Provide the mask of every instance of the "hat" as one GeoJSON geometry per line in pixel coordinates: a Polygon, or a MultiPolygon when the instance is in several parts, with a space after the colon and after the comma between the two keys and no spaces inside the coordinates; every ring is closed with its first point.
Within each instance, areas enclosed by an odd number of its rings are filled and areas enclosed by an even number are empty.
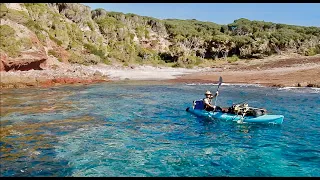
{"type": "Polygon", "coordinates": [[[213,94],[209,91],[207,91],[206,90],[205,95],[211,95],[213,94]]]}

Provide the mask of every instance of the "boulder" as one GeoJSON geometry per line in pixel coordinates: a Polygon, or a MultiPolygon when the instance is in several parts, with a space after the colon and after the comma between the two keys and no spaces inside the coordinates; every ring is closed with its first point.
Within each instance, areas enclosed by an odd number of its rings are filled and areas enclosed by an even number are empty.
{"type": "Polygon", "coordinates": [[[7,56],[3,54],[0,56],[5,58],[1,58],[1,65],[2,63],[1,71],[14,71],[18,70],[22,71],[26,71],[34,69],[35,70],[41,70],[45,68],[46,66],[47,55],[46,55],[45,51],[24,51],[26,52],[21,52],[20,57],[12,58],[7,56]]]}

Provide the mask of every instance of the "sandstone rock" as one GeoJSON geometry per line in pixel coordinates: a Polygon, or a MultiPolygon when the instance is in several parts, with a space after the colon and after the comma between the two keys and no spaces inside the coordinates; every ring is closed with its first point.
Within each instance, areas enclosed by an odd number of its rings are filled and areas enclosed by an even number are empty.
{"type": "Polygon", "coordinates": [[[0,79],[0,82],[6,84],[12,84],[21,82],[21,80],[20,76],[15,75],[11,75],[5,76],[2,75],[0,79]]]}
{"type": "Polygon", "coordinates": [[[33,69],[37,70],[41,70],[45,68],[46,66],[46,62],[47,58],[46,54],[42,51],[37,51],[33,52],[29,51],[30,52],[21,52],[21,56],[16,58],[10,58],[10,57],[1,61],[4,67],[5,72],[6,71],[9,71],[14,70],[12,71],[18,70],[25,71],[33,69]]]}
{"type": "Polygon", "coordinates": [[[32,85],[37,84],[37,81],[35,77],[29,76],[20,76],[20,82],[22,82],[27,85],[32,85]]]}
{"type": "Polygon", "coordinates": [[[94,71],[96,72],[92,75],[95,76],[102,76],[103,74],[99,71],[94,71]]]}
{"type": "Polygon", "coordinates": [[[0,70],[2,71],[6,71],[17,70],[26,71],[32,69],[40,70],[46,67],[46,61],[48,57],[44,48],[35,34],[27,28],[19,24],[8,19],[1,19],[1,24],[4,24],[9,26],[16,30],[16,34],[18,39],[21,38],[28,38],[32,44],[32,48],[31,49],[23,50],[21,51],[19,56],[17,57],[11,57],[7,54],[3,52],[0,53],[1,55],[1,65],[0,70]],[[25,33],[20,33],[23,32],[25,33]]]}
{"type": "Polygon", "coordinates": [[[80,81],[76,78],[65,78],[64,80],[66,84],[72,84],[80,82],[82,81],[80,81]]]}
{"type": "Polygon", "coordinates": [[[54,83],[65,84],[65,82],[64,78],[55,78],[52,80],[54,83]]]}
{"type": "Polygon", "coordinates": [[[298,84],[300,84],[300,87],[305,87],[309,84],[306,82],[301,82],[296,85],[299,87],[298,84]]]}

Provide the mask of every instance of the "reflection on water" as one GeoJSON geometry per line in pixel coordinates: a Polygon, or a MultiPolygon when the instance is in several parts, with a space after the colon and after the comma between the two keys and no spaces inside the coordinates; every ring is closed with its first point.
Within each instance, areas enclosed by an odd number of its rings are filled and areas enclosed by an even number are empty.
{"type": "Polygon", "coordinates": [[[204,91],[214,87],[199,85],[182,85],[162,84],[158,82],[134,82],[128,83],[120,82],[100,84],[88,86],[68,86],[43,89],[6,90],[1,92],[0,171],[2,176],[319,176],[320,149],[318,140],[320,125],[316,115],[320,112],[319,105],[320,100],[317,94],[283,91],[272,88],[228,86],[222,86],[218,103],[224,106],[250,99],[249,104],[253,106],[265,107],[274,114],[282,114],[286,117],[282,126],[248,124],[244,125],[198,118],[186,112],[185,108],[191,104],[192,100],[201,98],[204,91]],[[296,111],[299,106],[301,111],[296,111]]]}

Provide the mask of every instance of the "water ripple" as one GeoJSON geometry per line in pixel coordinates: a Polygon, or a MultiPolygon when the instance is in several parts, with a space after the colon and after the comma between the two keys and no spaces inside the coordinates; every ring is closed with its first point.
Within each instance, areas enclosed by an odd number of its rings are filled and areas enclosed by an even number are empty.
{"type": "Polygon", "coordinates": [[[5,91],[1,92],[1,121],[0,160],[1,176],[88,176],[92,177],[111,176],[123,177],[132,176],[144,177],[189,176],[257,176],[261,177],[280,176],[320,176],[320,150],[319,136],[320,126],[318,119],[320,98],[316,94],[309,90],[267,88],[252,86],[222,84],[218,103],[222,106],[229,106],[233,103],[246,101],[253,106],[266,107],[272,114],[282,114],[286,117],[282,126],[260,125],[241,125],[209,119],[198,118],[186,112],[185,108],[190,105],[193,100],[202,98],[203,92],[209,88],[215,88],[215,84],[171,85],[156,83],[136,83],[108,83],[89,86],[66,86],[57,88],[32,90],[28,89],[10,92],[5,91]]]}

